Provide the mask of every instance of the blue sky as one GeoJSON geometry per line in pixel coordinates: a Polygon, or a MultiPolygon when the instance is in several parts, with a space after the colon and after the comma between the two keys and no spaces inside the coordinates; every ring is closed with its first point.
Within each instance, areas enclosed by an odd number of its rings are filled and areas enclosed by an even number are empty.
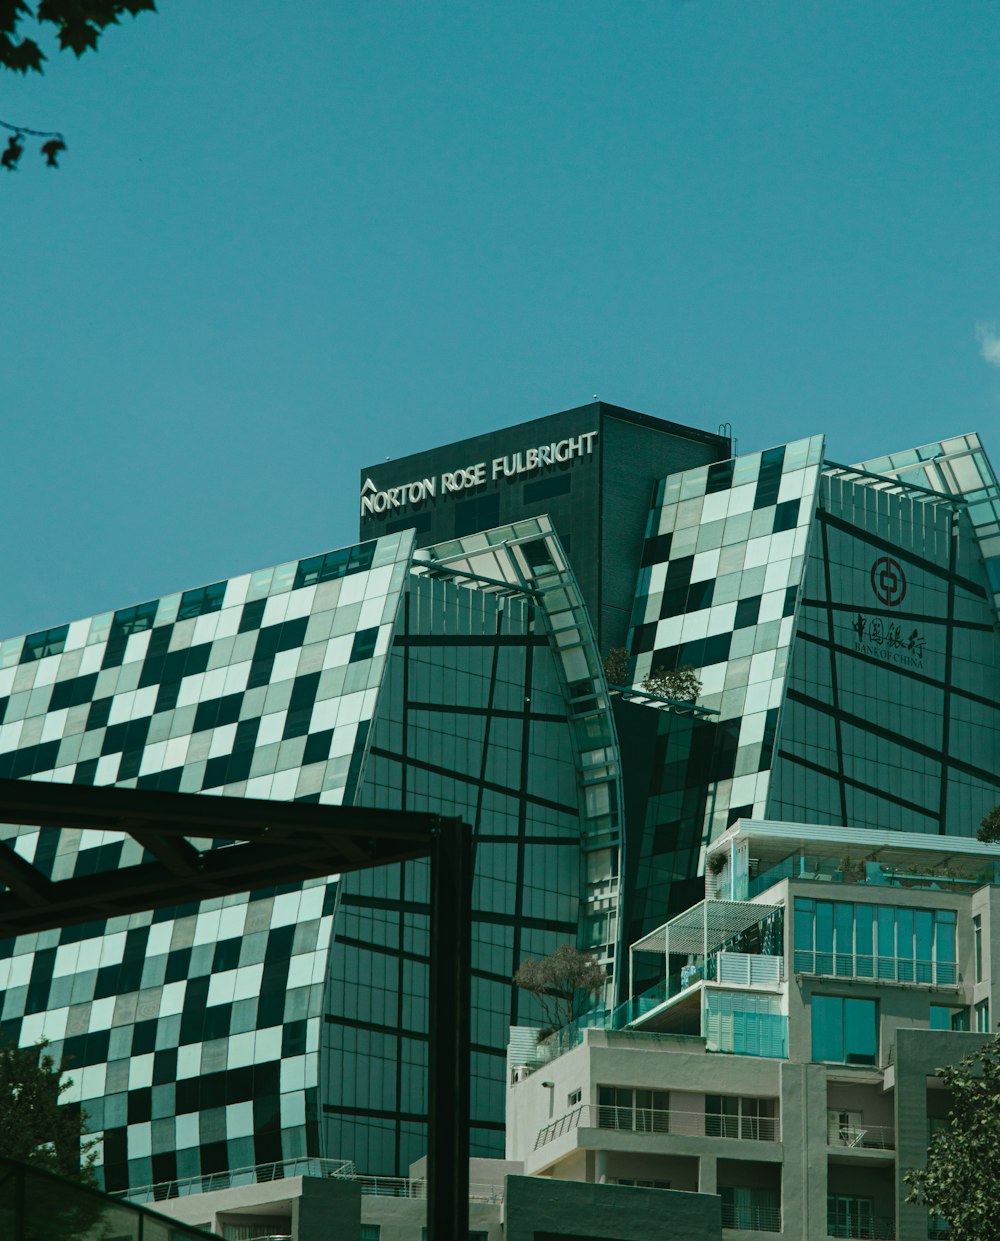
{"type": "Polygon", "coordinates": [[[743,452],[822,430],[832,458],[852,461],[975,428],[1000,455],[1000,293],[999,6],[992,0],[872,3],[759,0],[482,0],[476,3],[218,0],[161,0],[161,11],[108,31],[96,57],[53,56],[44,78],[0,77],[0,120],[66,133],[69,149],[57,174],[32,151],[0,183],[0,441],[3,459],[0,636],[15,635],[349,542],[357,531],[357,471],[365,465],[600,398],[711,430],[731,421],[743,452]]]}

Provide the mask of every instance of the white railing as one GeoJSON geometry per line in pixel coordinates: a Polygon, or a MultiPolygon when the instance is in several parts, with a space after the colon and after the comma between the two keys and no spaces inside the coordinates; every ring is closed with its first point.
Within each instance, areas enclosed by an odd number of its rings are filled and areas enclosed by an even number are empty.
{"type": "Polygon", "coordinates": [[[353,1161],[303,1157],[158,1183],[121,1192],[115,1195],[133,1202],[152,1202],[252,1184],[262,1183],[302,1176],[344,1179],[354,1179],[358,1176],[353,1161]]]}
{"type": "Polygon", "coordinates": [[[782,1228],[780,1208],[764,1206],[722,1204],[722,1228],[745,1231],[781,1232],[782,1228]]]}
{"type": "Polygon", "coordinates": [[[730,1138],[771,1141],[780,1140],[778,1118],[768,1117],[723,1115],[675,1109],[648,1109],[623,1106],[580,1105],[543,1128],[538,1133],[534,1149],[538,1149],[568,1132],[580,1128],[596,1128],[644,1134],[730,1138]]]}
{"type": "MultiPolygon", "coordinates": [[[[313,1158],[299,1158],[181,1179],[133,1189],[113,1195],[134,1202],[153,1202],[252,1184],[265,1183],[301,1176],[350,1180],[359,1183],[362,1195],[427,1199],[427,1182],[424,1178],[414,1179],[359,1174],[353,1161],[313,1158]]],[[[503,1184],[471,1183],[469,1187],[469,1201],[496,1203],[503,1202],[503,1184]]]]}
{"type": "Polygon", "coordinates": [[[960,979],[957,963],[888,956],[820,951],[808,949],[795,949],[793,959],[795,972],[831,977],[870,979],[874,981],[945,986],[957,986],[960,979]]]}
{"type": "MultiPolygon", "coordinates": [[[[400,1178],[384,1176],[359,1175],[354,1178],[360,1185],[362,1195],[378,1196],[426,1200],[428,1196],[427,1180],[423,1178],[400,1178]]],[[[469,1184],[469,1200],[475,1202],[502,1203],[504,1199],[504,1185],[490,1182],[478,1183],[469,1184]]]]}
{"type": "Polygon", "coordinates": [[[890,1126],[856,1124],[849,1125],[831,1126],[828,1135],[828,1144],[832,1146],[863,1149],[895,1150],[895,1130],[890,1126]]]}
{"type": "Polygon", "coordinates": [[[778,956],[729,952],[719,952],[716,957],[716,981],[728,985],[773,987],[782,981],[784,960],[778,956]]]}

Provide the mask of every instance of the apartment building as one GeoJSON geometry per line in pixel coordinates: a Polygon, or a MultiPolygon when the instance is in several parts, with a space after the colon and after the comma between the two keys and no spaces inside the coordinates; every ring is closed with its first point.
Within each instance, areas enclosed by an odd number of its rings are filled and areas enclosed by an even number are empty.
{"type": "Polygon", "coordinates": [[[719,1194],[723,1231],[746,1241],[764,1231],[815,1241],[845,1237],[924,1241],[938,1231],[923,1209],[907,1202],[903,1173],[924,1165],[929,1138],[950,1107],[935,1071],[979,1047],[991,1028],[1000,972],[1000,847],[947,837],[743,820],[709,847],[707,898],[630,946],[633,956],[658,960],[660,979],[613,1010],[598,1010],[534,1047],[532,1031],[513,1031],[508,1096],[508,1158],[522,1160],[527,1174],[565,1180],[719,1194]]]}

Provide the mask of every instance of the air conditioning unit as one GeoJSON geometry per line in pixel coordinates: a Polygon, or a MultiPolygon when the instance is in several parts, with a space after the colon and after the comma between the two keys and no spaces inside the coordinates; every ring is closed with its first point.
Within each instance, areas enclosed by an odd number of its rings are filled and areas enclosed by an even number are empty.
{"type": "Polygon", "coordinates": [[[512,1075],[512,1079],[515,1084],[525,1080],[530,1076],[531,1071],[529,1067],[524,1065],[514,1067],[512,1075]]]}

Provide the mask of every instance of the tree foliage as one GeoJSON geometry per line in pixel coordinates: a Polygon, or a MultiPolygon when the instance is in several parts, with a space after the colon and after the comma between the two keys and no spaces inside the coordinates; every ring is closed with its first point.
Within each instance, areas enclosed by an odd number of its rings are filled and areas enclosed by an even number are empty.
{"type": "Polygon", "coordinates": [[[577,1019],[591,1006],[594,995],[607,983],[607,974],[593,957],[581,952],[570,944],[562,944],[549,956],[537,961],[529,958],[523,962],[513,977],[513,984],[535,996],[550,1029],[559,1029],[577,1019]]]}
{"type": "Polygon", "coordinates": [[[99,38],[107,26],[118,24],[123,15],[135,16],[144,11],[155,11],[155,0],[38,0],[29,4],[23,0],[0,0],[0,67],[23,73],[30,71],[42,72],[46,57],[37,39],[24,32],[29,26],[35,34],[47,24],[55,28],[60,50],[72,50],[78,57],[88,50],[96,50],[99,38]]]}
{"type": "Polygon", "coordinates": [[[924,1205],[930,1213],[949,1222],[951,1241],[1000,1241],[1000,1180],[997,1176],[997,1161],[1000,1150],[1000,1035],[995,1035],[981,1050],[964,1058],[959,1064],[942,1068],[937,1073],[952,1093],[952,1107],[945,1126],[934,1135],[928,1150],[926,1168],[908,1170],[903,1177],[910,1190],[908,1201],[924,1205]]]}
{"type": "Polygon", "coordinates": [[[702,684],[694,668],[689,666],[676,669],[661,668],[653,670],[641,684],[641,688],[651,694],[681,702],[694,703],[702,691],[702,684]]]}
{"type": "Polygon", "coordinates": [[[6,1047],[0,1050],[0,1154],[69,1178],[93,1184],[95,1179],[92,1169],[96,1157],[95,1142],[86,1140],[86,1115],[78,1107],[59,1104],[60,1096],[72,1085],[72,1079],[64,1076],[47,1050],[48,1042],[44,1040],[33,1047],[6,1047]]]}
{"type": "Polygon", "coordinates": [[[982,820],[977,833],[977,840],[986,843],[1000,843],[1000,805],[996,805],[982,820]]]}
{"type": "Polygon", "coordinates": [[[622,687],[628,685],[629,657],[627,649],[623,647],[610,648],[603,658],[603,663],[606,680],[610,686],[622,687]]]}

